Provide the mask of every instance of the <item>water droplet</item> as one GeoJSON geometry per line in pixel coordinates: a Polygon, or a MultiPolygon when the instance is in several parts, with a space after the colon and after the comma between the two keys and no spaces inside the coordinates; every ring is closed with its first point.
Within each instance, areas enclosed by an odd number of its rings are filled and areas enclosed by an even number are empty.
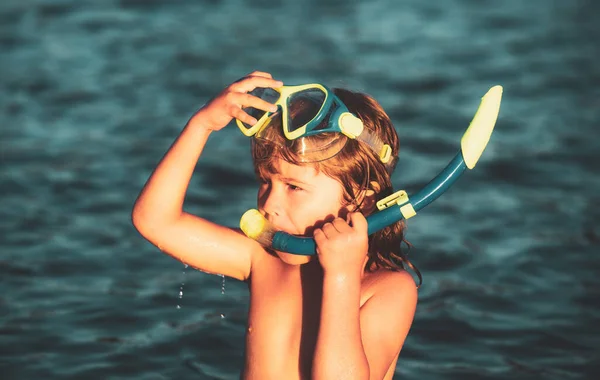
{"type": "MultiPolygon", "coordinates": [[[[224,295],[225,293],[225,278],[224,274],[219,274],[217,275],[221,277],[221,294],[224,295]]],[[[226,318],[224,313],[220,313],[221,320],[222,319],[226,318]]]]}
{"type": "MultiPolygon", "coordinates": [[[[185,271],[188,267],[188,265],[184,263],[184,268],[182,271],[182,279],[179,291],[179,299],[181,300],[183,297],[183,288],[185,284],[185,271]]],[[[177,308],[177,309],[181,309],[181,307],[178,303],[177,308]]]]}

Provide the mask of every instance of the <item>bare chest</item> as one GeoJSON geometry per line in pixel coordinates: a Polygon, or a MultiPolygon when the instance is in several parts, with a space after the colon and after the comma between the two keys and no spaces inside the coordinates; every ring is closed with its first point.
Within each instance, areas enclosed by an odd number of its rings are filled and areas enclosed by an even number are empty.
{"type": "Polygon", "coordinates": [[[286,373],[286,378],[295,378],[294,373],[300,378],[308,376],[318,333],[321,305],[322,283],[322,272],[317,262],[299,266],[289,266],[278,261],[254,270],[250,285],[251,298],[246,339],[246,371],[250,366],[254,370],[266,371],[270,373],[261,373],[261,377],[270,378],[269,374],[286,373]]]}

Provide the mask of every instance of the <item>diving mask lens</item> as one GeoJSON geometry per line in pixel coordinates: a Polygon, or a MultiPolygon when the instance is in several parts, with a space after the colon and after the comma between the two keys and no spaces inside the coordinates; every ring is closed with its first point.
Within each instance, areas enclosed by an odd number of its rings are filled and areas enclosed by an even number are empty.
{"type": "Polygon", "coordinates": [[[294,93],[289,96],[286,102],[287,112],[287,122],[285,126],[290,134],[305,126],[315,119],[321,112],[328,94],[318,88],[311,88],[294,93]]]}
{"type": "Polygon", "coordinates": [[[338,107],[333,103],[325,110],[328,94],[320,88],[310,88],[290,94],[286,100],[283,109],[269,115],[255,135],[256,142],[265,147],[260,156],[274,154],[274,150],[280,149],[291,154],[289,158],[293,161],[306,163],[323,161],[338,154],[349,139],[338,130],[330,128],[330,118],[338,107]],[[300,136],[293,138],[289,138],[289,134],[296,134],[300,136]]]}
{"type": "MultiPolygon", "coordinates": [[[[274,104],[278,101],[281,96],[279,92],[271,88],[256,88],[248,94],[250,94],[268,102],[274,104]]],[[[246,107],[241,109],[257,120],[259,120],[265,115],[266,111],[252,107],[246,107]]],[[[242,122],[241,124],[247,129],[251,129],[252,125],[242,122]]]]}

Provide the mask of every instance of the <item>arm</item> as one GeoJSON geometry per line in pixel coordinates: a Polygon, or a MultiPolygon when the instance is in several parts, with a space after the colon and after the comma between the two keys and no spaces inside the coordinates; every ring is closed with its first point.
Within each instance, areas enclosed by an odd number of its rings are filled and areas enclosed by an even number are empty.
{"type": "Polygon", "coordinates": [[[210,273],[219,273],[242,280],[247,279],[250,273],[252,252],[260,246],[235,230],[221,226],[183,211],[184,198],[195,167],[210,134],[223,128],[235,117],[250,124],[257,122],[241,109],[246,105],[270,111],[272,105],[246,93],[257,87],[273,87],[282,85],[268,74],[256,72],[231,85],[193,116],[153,172],[140,194],[133,208],[132,217],[133,224],[144,237],[163,251],[191,266],[210,273]]]}
{"type": "Polygon", "coordinates": [[[315,380],[322,379],[369,379],[369,363],[362,343],[360,321],[360,291],[361,281],[360,274],[330,274],[324,273],[321,317],[317,342],[313,364],[313,376],[315,380]]]}
{"type": "Polygon", "coordinates": [[[313,232],[320,264],[323,268],[323,292],[320,323],[313,363],[313,376],[315,380],[324,379],[369,379],[369,364],[361,338],[360,309],[361,284],[366,255],[368,248],[367,221],[361,213],[349,214],[352,226],[339,217],[313,232]]]}
{"type": "Polygon", "coordinates": [[[392,364],[398,355],[411,325],[415,310],[417,297],[415,284],[411,276],[405,272],[383,272],[372,287],[373,295],[360,307],[362,274],[367,246],[366,222],[360,213],[351,214],[352,227],[339,218],[315,232],[315,238],[318,248],[319,259],[324,269],[323,294],[320,326],[313,364],[313,375],[315,379],[383,379],[392,364]]]}

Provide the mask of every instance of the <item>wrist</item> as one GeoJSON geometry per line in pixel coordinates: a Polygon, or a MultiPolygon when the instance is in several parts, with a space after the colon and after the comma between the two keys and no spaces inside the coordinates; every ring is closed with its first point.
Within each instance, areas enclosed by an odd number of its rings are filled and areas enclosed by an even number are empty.
{"type": "Polygon", "coordinates": [[[336,305],[355,305],[360,300],[361,276],[355,273],[343,272],[332,272],[328,273],[324,273],[323,280],[323,299],[334,300],[336,305]]]}
{"type": "Polygon", "coordinates": [[[206,113],[204,105],[188,120],[187,126],[199,132],[207,133],[208,134],[215,129],[207,123],[208,119],[205,115],[206,113]]]}
{"type": "Polygon", "coordinates": [[[214,130],[208,126],[199,119],[198,119],[194,117],[187,123],[186,128],[190,129],[195,133],[201,134],[208,135],[214,130]]]}
{"type": "Polygon", "coordinates": [[[359,271],[346,269],[344,270],[333,270],[324,270],[323,275],[324,283],[325,281],[337,284],[346,284],[350,282],[360,282],[362,275],[359,271]]]}

